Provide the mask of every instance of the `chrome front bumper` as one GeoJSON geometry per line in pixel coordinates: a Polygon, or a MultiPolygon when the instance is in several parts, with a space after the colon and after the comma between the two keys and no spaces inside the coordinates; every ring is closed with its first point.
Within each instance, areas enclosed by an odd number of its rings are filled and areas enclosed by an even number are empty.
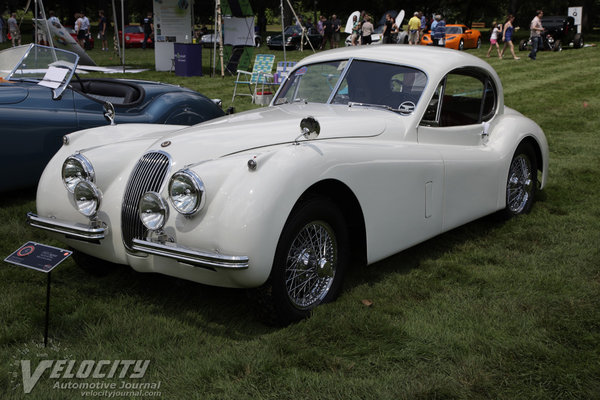
{"type": "Polygon", "coordinates": [[[249,260],[248,256],[232,256],[213,253],[209,253],[187,248],[173,244],[164,244],[137,239],[133,239],[133,250],[158,256],[170,258],[184,263],[207,268],[232,269],[236,270],[248,268],[249,260]]]}
{"type": "Polygon", "coordinates": [[[66,236],[89,242],[94,242],[96,243],[105,238],[107,231],[107,227],[95,227],[87,225],[58,220],[54,218],[41,217],[33,213],[29,212],[27,215],[27,221],[30,226],[49,231],[66,235],[66,236]]]}
{"type": "MultiPolygon", "coordinates": [[[[246,256],[232,256],[205,252],[187,248],[173,244],[165,244],[136,239],[133,239],[133,250],[144,253],[172,259],[195,266],[213,269],[227,269],[234,270],[247,269],[249,264],[249,258],[246,256]]],[[[30,226],[49,231],[65,235],[68,237],[88,242],[99,243],[100,240],[104,239],[108,231],[108,227],[95,227],[88,225],[63,221],[52,218],[41,217],[31,212],[27,214],[27,221],[30,226]]]]}

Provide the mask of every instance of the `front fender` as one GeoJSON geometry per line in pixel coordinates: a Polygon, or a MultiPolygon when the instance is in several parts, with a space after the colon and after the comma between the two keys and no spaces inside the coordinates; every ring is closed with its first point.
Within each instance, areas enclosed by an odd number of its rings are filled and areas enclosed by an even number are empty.
{"type": "Polygon", "coordinates": [[[249,269],[242,271],[236,271],[235,278],[240,286],[251,287],[261,285],[269,277],[276,248],[281,232],[292,209],[304,191],[314,183],[326,178],[326,159],[316,146],[309,143],[300,145],[285,145],[267,150],[262,149],[254,153],[239,154],[199,164],[191,168],[203,180],[207,191],[205,208],[191,219],[172,211],[166,230],[168,235],[173,235],[177,243],[184,246],[230,255],[249,256],[249,269]],[[248,160],[256,161],[256,169],[249,168],[248,160]]]}

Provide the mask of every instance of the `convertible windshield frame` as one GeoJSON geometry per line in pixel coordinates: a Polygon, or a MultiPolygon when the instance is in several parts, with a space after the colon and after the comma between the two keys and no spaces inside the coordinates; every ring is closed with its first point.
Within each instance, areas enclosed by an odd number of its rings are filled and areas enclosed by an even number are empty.
{"type": "Polygon", "coordinates": [[[344,104],[350,106],[356,106],[360,105],[378,107],[400,113],[404,115],[412,114],[425,91],[429,78],[426,72],[418,68],[404,64],[386,61],[382,61],[359,57],[337,59],[301,66],[293,70],[276,94],[273,105],[299,102],[325,104],[344,104]],[[365,74],[367,83],[364,87],[370,89],[370,95],[361,94],[352,96],[352,88],[356,88],[357,82],[356,76],[357,72],[352,72],[353,67],[359,71],[369,70],[365,74]],[[402,81],[399,88],[391,88],[392,83],[402,81]],[[397,98],[383,100],[386,94],[397,98]],[[302,81],[308,76],[309,81],[303,86],[302,81]],[[381,90],[381,99],[374,98],[378,95],[381,90]],[[373,65],[382,69],[372,69],[373,65]],[[375,74],[368,74],[372,70],[375,74]],[[368,88],[370,84],[374,88],[368,88]],[[353,79],[352,73],[356,74],[353,79]],[[328,87],[330,92],[326,93],[328,87]]]}
{"type": "MultiPolygon", "coordinates": [[[[16,55],[15,60],[18,59],[11,71],[5,77],[6,80],[25,80],[42,84],[50,74],[47,73],[53,69],[66,70],[68,71],[58,74],[60,80],[56,81],[52,81],[50,86],[46,85],[53,91],[53,99],[59,98],[70,82],[78,64],[79,56],[72,52],[60,49],[34,44],[30,44],[24,51],[23,56],[16,55]]],[[[23,49],[13,48],[13,51],[23,51],[23,49]]]]}

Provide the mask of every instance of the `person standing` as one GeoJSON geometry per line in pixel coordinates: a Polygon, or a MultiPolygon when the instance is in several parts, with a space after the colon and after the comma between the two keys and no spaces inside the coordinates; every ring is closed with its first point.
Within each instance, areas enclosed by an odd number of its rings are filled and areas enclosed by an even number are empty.
{"type": "Polygon", "coordinates": [[[435,27],[436,28],[432,28],[431,33],[432,41],[434,46],[445,47],[445,43],[446,27],[445,21],[440,14],[436,14],[434,18],[436,22],[435,27]]]}
{"type": "Polygon", "coordinates": [[[365,21],[362,25],[362,29],[361,44],[364,45],[371,44],[372,42],[371,36],[374,30],[374,26],[371,22],[371,17],[367,15],[365,15],[365,21]]]}
{"type": "Polygon", "coordinates": [[[358,43],[359,31],[360,23],[358,22],[358,18],[355,14],[353,17],[352,27],[351,42],[352,46],[356,46],[358,43]]]}
{"type": "Polygon", "coordinates": [[[108,51],[108,47],[106,35],[107,21],[103,10],[99,10],[99,15],[100,19],[99,24],[99,30],[98,37],[102,42],[102,51],[108,51]]]}
{"type": "Polygon", "coordinates": [[[3,43],[4,41],[4,26],[5,28],[4,20],[1,14],[0,15],[0,43],[3,43]]]}
{"type": "Polygon", "coordinates": [[[493,24],[493,27],[490,39],[490,46],[487,52],[487,53],[486,57],[490,57],[490,54],[494,46],[496,47],[498,54],[498,56],[501,60],[502,56],[498,43],[498,37],[502,32],[502,25],[497,23],[496,21],[493,21],[492,26],[493,24]]]}
{"type": "Polygon", "coordinates": [[[54,11],[50,9],[49,14],[48,23],[55,27],[55,28],[60,29],[62,25],[61,24],[59,19],[55,15],[54,11]]]}
{"type": "Polygon", "coordinates": [[[144,37],[142,44],[142,49],[146,49],[148,39],[152,37],[154,30],[153,20],[151,12],[148,12],[146,17],[143,19],[143,23],[144,37]]]}
{"type": "Polygon", "coordinates": [[[328,42],[329,42],[331,50],[333,47],[333,23],[331,18],[323,20],[324,33],[322,47],[324,51],[328,42]]]}
{"type": "Polygon", "coordinates": [[[19,27],[16,18],[16,13],[12,13],[10,18],[7,20],[8,28],[12,42],[12,46],[15,47],[15,43],[17,43],[20,47],[21,43],[21,35],[19,27]]]}
{"type": "Polygon", "coordinates": [[[317,30],[321,36],[324,36],[324,20],[325,20],[324,16],[320,15],[318,20],[317,23],[317,30]]]}
{"type": "Polygon", "coordinates": [[[334,14],[332,15],[333,35],[333,48],[337,48],[339,46],[340,38],[341,20],[337,18],[338,17],[334,14]]]}
{"type": "MultiPolygon", "coordinates": [[[[89,34],[90,24],[89,20],[86,16],[84,11],[83,10],[80,14],[81,22],[80,32],[82,35],[80,40],[80,44],[82,48],[86,49],[86,43],[89,42],[89,34]]],[[[78,37],[79,39],[79,34],[78,37]]]]}
{"type": "Polygon", "coordinates": [[[408,44],[411,45],[415,45],[419,43],[419,33],[421,22],[418,16],[419,12],[415,12],[412,18],[409,20],[408,25],[408,44]]]}
{"type": "Polygon", "coordinates": [[[541,21],[542,16],[543,17],[543,10],[537,10],[536,15],[531,22],[530,27],[530,35],[532,43],[532,49],[528,56],[531,60],[535,60],[538,50],[542,45],[542,37],[541,35],[544,30],[541,21]]]}
{"type": "Polygon", "coordinates": [[[386,14],[386,19],[383,31],[383,44],[390,44],[392,43],[391,36],[393,32],[394,22],[393,17],[392,19],[391,14],[387,13],[389,14],[386,14]]]}
{"type": "Polygon", "coordinates": [[[514,49],[514,45],[512,42],[512,37],[514,30],[513,22],[515,18],[514,16],[509,14],[503,28],[503,38],[504,44],[503,48],[501,52],[501,56],[503,57],[507,46],[509,47],[514,60],[519,60],[520,58],[516,56],[514,49]]]}
{"type": "Polygon", "coordinates": [[[422,11],[419,11],[420,23],[419,38],[419,42],[422,39],[427,27],[427,20],[425,16],[422,11]]]}

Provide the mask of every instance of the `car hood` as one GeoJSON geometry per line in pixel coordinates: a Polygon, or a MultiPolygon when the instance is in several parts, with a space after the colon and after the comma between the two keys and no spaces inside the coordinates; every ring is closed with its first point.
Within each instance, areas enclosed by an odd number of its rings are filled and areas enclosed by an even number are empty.
{"type": "MultiPolygon", "coordinates": [[[[294,105],[280,105],[223,117],[173,132],[154,143],[152,149],[165,151],[171,154],[173,158],[195,162],[268,146],[291,143],[301,136],[300,121],[311,115],[320,123],[320,134],[316,140],[377,136],[385,132],[388,118],[403,118],[392,112],[368,108],[351,107],[339,105],[294,105]],[[171,142],[165,148],[165,141],[171,142]],[[190,156],[196,159],[191,161],[190,156]]],[[[300,141],[307,140],[301,137],[300,141]]]]}

